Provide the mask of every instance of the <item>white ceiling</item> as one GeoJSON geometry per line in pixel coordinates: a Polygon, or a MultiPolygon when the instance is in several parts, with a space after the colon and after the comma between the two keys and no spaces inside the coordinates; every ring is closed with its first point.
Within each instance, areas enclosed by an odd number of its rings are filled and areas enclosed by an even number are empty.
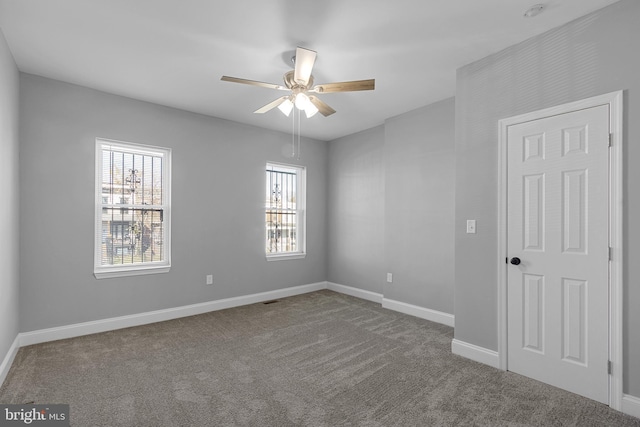
{"type": "Polygon", "coordinates": [[[219,81],[222,75],[226,75],[281,84],[283,74],[292,68],[290,59],[297,45],[319,52],[313,73],[316,83],[376,78],[376,91],[325,94],[320,97],[338,112],[326,118],[318,114],[310,119],[303,118],[301,134],[322,140],[330,140],[381,124],[388,118],[455,95],[455,73],[457,68],[612,3],[618,0],[547,0],[545,12],[534,18],[524,18],[523,13],[538,0],[116,0],[0,0],[0,25],[20,70],[137,99],[290,133],[292,121],[276,109],[263,115],[253,114],[254,110],[282,95],[280,91],[219,81]]]}

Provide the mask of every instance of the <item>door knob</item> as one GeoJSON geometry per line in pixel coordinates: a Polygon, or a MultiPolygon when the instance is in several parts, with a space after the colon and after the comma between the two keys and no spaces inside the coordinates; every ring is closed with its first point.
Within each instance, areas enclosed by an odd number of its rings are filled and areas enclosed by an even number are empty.
{"type": "Polygon", "coordinates": [[[521,260],[517,257],[513,257],[512,259],[511,257],[510,263],[514,265],[518,265],[521,264],[521,260]]]}

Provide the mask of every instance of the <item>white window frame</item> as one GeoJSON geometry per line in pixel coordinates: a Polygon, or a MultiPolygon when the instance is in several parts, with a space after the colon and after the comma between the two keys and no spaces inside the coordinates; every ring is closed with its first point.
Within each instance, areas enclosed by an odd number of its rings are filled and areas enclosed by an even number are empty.
{"type": "MultiPolygon", "coordinates": [[[[95,215],[94,254],[94,276],[98,279],[152,274],[169,272],[171,264],[171,149],[167,148],[112,140],[100,138],[96,138],[95,153],[95,215]],[[114,148],[137,154],[161,156],[163,160],[162,190],[163,198],[161,206],[163,210],[163,243],[162,248],[163,254],[162,261],[158,261],[120,265],[102,265],[102,210],[105,205],[102,196],[102,154],[104,148],[114,148]]],[[[130,205],[131,208],[143,208],[147,205],[130,205]]]]}
{"type": "MultiPolygon", "coordinates": [[[[269,169],[269,167],[292,169],[296,170],[296,241],[297,251],[270,253],[265,250],[265,254],[267,261],[278,261],[285,260],[302,259],[306,257],[306,169],[304,166],[273,162],[270,161],[266,163],[265,172],[269,169]]],[[[265,173],[265,190],[267,187],[267,174],[265,173]]],[[[266,204],[262,214],[266,216],[267,208],[266,204]]],[[[265,220],[265,236],[267,232],[267,226],[265,220]]]]}

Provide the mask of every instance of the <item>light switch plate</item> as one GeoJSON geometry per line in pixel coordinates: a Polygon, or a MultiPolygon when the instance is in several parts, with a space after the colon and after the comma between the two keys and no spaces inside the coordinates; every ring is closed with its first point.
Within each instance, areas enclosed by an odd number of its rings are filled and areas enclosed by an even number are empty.
{"type": "Polygon", "coordinates": [[[476,232],[476,220],[467,220],[466,227],[466,233],[469,234],[475,234],[476,232]]]}

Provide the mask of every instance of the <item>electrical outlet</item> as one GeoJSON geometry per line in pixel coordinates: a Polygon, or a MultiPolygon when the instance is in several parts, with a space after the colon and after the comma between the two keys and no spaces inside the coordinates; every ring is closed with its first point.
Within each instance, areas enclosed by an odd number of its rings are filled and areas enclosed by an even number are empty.
{"type": "Polygon", "coordinates": [[[213,285],[213,275],[207,275],[206,278],[206,284],[209,285],[213,285]]]}
{"type": "Polygon", "coordinates": [[[387,273],[387,281],[388,283],[392,283],[393,280],[392,273],[387,273]]]}
{"type": "Polygon", "coordinates": [[[467,220],[467,224],[466,233],[469,234],[475,234],[476,232],[476,220],[467,220]]]}

